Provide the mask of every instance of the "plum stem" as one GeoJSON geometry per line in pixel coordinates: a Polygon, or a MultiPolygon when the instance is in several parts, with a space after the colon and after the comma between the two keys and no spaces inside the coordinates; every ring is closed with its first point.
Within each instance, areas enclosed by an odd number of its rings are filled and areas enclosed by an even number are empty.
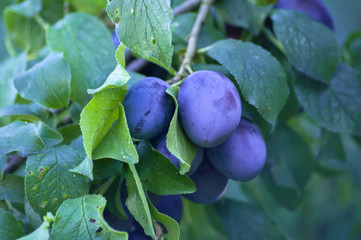
{"type": "Polygon", "coordinates": [[[42,27],[44,31],[47,31],[49,27],[49,23],[45,22],[47,21],[41,17],[40,14],[37,14],[34,16],[36,21],[39,25],[40,26],[42,27]]]}
{"type": "Polygon", "coordinates": [[[274,35],[269,29],[264,29],[263,31],[266,35],[269,40],[283,53],[285,52],[283,45],[281,43],[274,35]]]}
{"type": "Polygon", "coordinates": [[[210,8],[214,1],[215,0],[202,0],[200,8],[195,22],[190,33],[188,42],[187,49],[184,59],[181,66],[179,70],[173,79],[173,83],[177,82],[178,81],[183,78],[186,73],[187,75],[187,70],[190,66],[195,55],[197,50],[197,43],[201,28],[206,19],[207,16],[210,8]]]}
{"type": "Polygon", "coordinates": [[[108,181],[103,184],[100,188],[98,192],[98,194],[103,195],[108,189],[113,182],[116,178],[117,177],[112,177],[108,179],[108,181]]]}

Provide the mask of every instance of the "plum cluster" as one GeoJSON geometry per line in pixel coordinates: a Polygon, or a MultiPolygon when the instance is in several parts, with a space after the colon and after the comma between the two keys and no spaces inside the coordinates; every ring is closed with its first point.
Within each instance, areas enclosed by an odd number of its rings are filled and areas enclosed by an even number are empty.
{"type": "MultiPolygon", "coordinates": [[[[227,189],[228,179],[240,181],[248,181],[256,177],[263,167],[266,160],[266,147],[262,134],[255,124],[241,117],[242,111],[240,96],[237,89],[230,79],[219,73],[211,71],[197,71],[186,78],[181,85],[177,98],[179,106],[179,117],[183,130],[191,141],[199,147],[188,174],[195,184],[198,191],[183,196],[188,199],[199,204],[210,204],[221,198],[227,189]]],[[[175,110],[174,100],[165,92],[170,85],[159,78],[148,77],[139,81],[130,88],[123,101],[127,121],[132,137],[145,140],[149,140],[153,147],[169,159],[180,169],[180,161],[167,149],[167,134],[170,122],[175,110]]],[[[165,203],[158,205],[160,207],[168,204],[165,203]]]]}

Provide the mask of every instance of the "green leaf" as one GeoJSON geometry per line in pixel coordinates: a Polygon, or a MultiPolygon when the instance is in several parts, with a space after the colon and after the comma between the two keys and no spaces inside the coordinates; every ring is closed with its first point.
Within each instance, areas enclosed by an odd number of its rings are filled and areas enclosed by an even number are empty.
{"type": "Polygon", "coordinates": [[[37,131],[40,137],[44,143],[45,147],[48,148],[56,145],[62,142],[63,140],[62,135],[58,132],[50,128],[46,125],[42,123],[39,123],[35,126],[37,126],[37,131]]]}
{"type": "Polygon", "coordinates": [[[31,122],[39,121],[41,117],[48,117],[48,110],[39,104],[33,103],[29,104],[14,104],[5,106],[1,108],[0,109],[0,117],[9,116],[13,117],[17,117],[23,120],[31,122]]]}
{"type": "Polygon", "coordinates": [[[171,240],[179,240],[180,234],[180,229],[178,224],[177,221],[166,215],[159,212],[158,211],[153,205],[151,201],[148,198],[148,203],[151,215],[154,220],[164,225],[168,232],[168,239],[171,240]]]}
{"type": "Polygon", "coordinates": [[[78,138],[81,134],[81,131],[79,123],[73,123],[61,127],[57,129],[58,131],[62,136],[64,140],[63,139],[63,144],[69,144],[74,140],[78,138]]]}
{"type": "Polygon", "coordinates": [[[216,1],[215,6],[216,10],[222,17],[227,23],[250,30],[253,35],[258,35],[262,29],[264,24],[265,20],[272,8],[271,6],[261,7],[256,6],[252,4],[247,0],[225,0],[221,1],[216,1]]]}
{"type": "Polygon", "coordinates": [[[69,0],[70,4],[78,11],[82,12],[86,12],[96,16],[99,16],[106,6],[106,1],[104,0],[86,0],[88,1],[80,0],[69,0]]]}
{"type": "Polygon", "coordinates": [[[112,22],[116,24],[116,33],[122,43],[132,51],[139,55],[143,58],[162,66],[170,72],[175,72],[171,69],[171,65],[173,50],[173,46],[171,45],[172,37],[170,26],[173,17],[173,13],[170,4],[170,0],[160,0],[155,2],[150,0],[132,1],[113,0],[108,2],[107,11],[112,22]]]}
{"type": "Polygon", "coordinates": [[[88,185],[84,176],[68,171],[72,168],[76,167],[82,160],[76,152],[74,152],[72,148],[63,145],[58,147],[48,149],[39,154],[29,156],[27,160],[25,182],[25,192],[30,204],[35,211],[41,215],[45,215],[47,211],[54,213],[65,200],[81,196],[88,192],[88,185]]]}
{"type": "Polygon", "coordinates": [[[37,129],[35,125],[31,123],[28,124],[23,122],[14,122],[9,125],[0,128],[0,156],[14,151],[19,151],[24,154],[30,154],[35,152],[39,152],[46,147],[45,146],[44,143],[38,134],[37,129]]]}
{"type": "MultiPolygon", "coordinates": [[[[43,28],[32,18],[25,15],[27,14],[32,15],[38,10],[34,9],[19,11],[18,6],[22,4],[21,2],[17,5],[12,5],[8,7],[4,10],[4,21],[7,33],[8,33],[7,38],[8,44],[13,48],[11,41],[12,40],[15,44],[18,47],[22,50],[24,50],[31,54],[35,54],[42,49],[45,43],[45,32],[43,28]]],[[[24,2],[29,2],[28,0],[24,2]]]]}
{"type": "Polygon", "coordinates": [[[267,143],[267,163],[261,174],[262,179],[268,190],[271,194],[279,203],[292,210],[296,209],[299,204],[306,185],[310,178],[314,168],[314,157],[310,149],[300,136],[290,128],[283,126],[272,134],[267,143]]]}
{"type": "MultiPolygon", "coordinates": [[[[177,43],[179,42],[183,44],[185,49],[186,48],[193,24],[196,20],[197,14],[193,12],[188,12],[190,13],[185,13],[180,15],[175,18],[171,25],[171,29],[173,34],[173,42],[177,43]]],[[[215,26],[214,19],[209,15],[203,25],[198,38],[197,44],[197,48],[201,48],[206,47],[210,45],[215,41],[220,40],[224,38],[224,34],[215,26]]]]}
{"type": "Polygon", "coordinates": [[[170,126],[167,135],[167,147],[170,152],[179,159],[180,163],[180,171],[182,175],[189,171],[192,162],[195,157],[198,147],[192,142],[188,138],[184,132],[178,118],[178,105],[177,98],[179,90],[179,86],[174,86],[167,89],[166,91],[173,99],[175,103],[175,112],[170,124],[170,126]]]}
{"type": "Polygon", "coordinates": [[[8,8],[15,12],[22,15],[30,18],[36,16],[34,15],[40,12],[42,8],[42,1],[40,0],[26,0],[16,5],[12,5],[12,6],[8,8]]]}
{"type": "Polygon", "coordinates": [[[43,217],[44,221],[43,222],[36,230],[29,234],[19,239],[20,240],[35,240],[33,239],[40,240],[49,240],[50,237],[49,230],[51,224],[54,220],[54,216],[50,213],[48,211],[47,216],[45,216],[43,217]]]}
{"type": "Polygon", "coordinates": [[[0,155],[0,180],[3,180],[4,175],[4,171],[6,166],[8,162],[7,160],[7,156],[5,155],[0,155]]]}
{"type": "Polygon", "coordinates": [[[314,163],[314,158],[310,149],[299,135],[290,128],[286,127],[281,127],[271,135],[267,143],[267,163],[271,165],[270,168],[273,179],[277,184],[282,186],[299,189],[301,191],[303,191],[313,171],[314,163]]]}
{"type": "Polygon", "coordinates": [[[97,87],[101,85],[109,74],[115,68],[114,52],[115,50],[112,41],[111,35],[105,25],[96,18],[90,15],[82,13],[69,13],[49,29],[46,35],[47,43],[52,51],[63,52],[65,58],[70,65],[72,77],[71,86],[71,99],[84,106],[89,99],[86,91],[97,87]]]}
{"type": "Polygon", "coordinates": [[[123,43],[120,43],[116,51],[116,55],[115,55],[118,65],[119,65],[123,68],[125,68],[126,60],[125,61],[125,56],[124,52],[126,47],[125,46],[123,43]]]}
{"type": "Polygon", "coordinates": [[[23,228],[16,218],[10,213],[0,208],[0,238],[3,240],[15,240],[23,236],[24,234],[23,228]]]}
{"type": "Polygon", "coordinates": [[[83,110],[81,114],[80,126],[83,134],[85,151],[90,159],[93,159],[92,152],[99,144],[106,135],[108,131],[112,126],[115,121],[121,116],[121,102],[125,95],[125,90],[120,88],[110,88],[95,94],[93,98],[83,110]]]}
{"type": "Polygon", "coordinates": [[[340,174],[347,170],[346,155],[342,142],[341,136],[339,134],[331,133],[327,131],[323,131],[321,145],[317,159],[317,171],[327,176],[332,176],[340,174]]]}
{"type": "Polygon", "coordinates": [[[68,171],[73,172],[74,172],[82,175],[88,177],[92,182],[93,180],[93,162],[87,155],[82,162],[80,164],[73,168],[68,171]]]}
{"type": "Polygon", "coordinates": [[[155,239],[155,234],[153,224],[149,207],[145,193],[142,184],[140,180],[136,169],[133,164],[126,164],[124,169],[126,173],[126,184],[128,192],[128,196],[126,200],[126,205],[133,216],[136,220],[144,229],[145,234],[155,239]]]}
{"type": "Polygon", "coordinates": [[[122,169],[123,163],[121,162],[116,160],[110,159],[103,159],[100,161],[95,161],[93,162],[94,166],[93,171],[94,175],[94,179],[99,179],[108,178],[116,176],[122,176],[123,174],[123,167],[122,169]]]}
{"type": "Polygon", "coordinates": [[[121,87],[125,85],[126,83],[130,78],[130,77],[126,70],[122,66],[118,64],[115,68],[113,72],[111,73],[110,74],[107,79],[104,83],[103,85],[96,89],[89,89],[87,93],[95,95],[94,94],[101,91],[102,90],[113,87],[121,87]]]}
{"type": "Polygon", "coordinates": [[[307,15],[294,10],[288,10],[284,9],[275,11],[272,17],[274,30],[277,37],[281,42],[284,48],[285,53],[292,65],[298,70],[315,79],[328,84],[340,60],[340,49],[334,33],[329,28],[318,22],[310,19],[307,15]]]}
{"type": "Polygon", "coordinates": [[[80,239],[84,240],[91,239],[103,240],[122,239],[126,240],[128,236],[126,232],[119,232],[112,229],[109,226],[105,221],[103,217],[103,213],[106,203],[106,199],[99,195],[88,195],[74,199],[70,199],[64,202],[57,211],[51,234],[51,240],[57,240],[80,239]],[[95,232],[100,228],[104,229],[98,233],[95,232]]]}
{"type": "Polygon", "coordinates": [[[269,122],[274,122],[284,106],[288,96],[289,92],[287,84],[287,75],[279,62],[269,52],[258,46],[252,43],[246,43],[235,40],[223,40],[215,43],[209,51],[209,55],[226,67],[235,78],[242,94],[249,103],[257,108],[258,112],[269,122]]]}
{"type": "Polygon", "coordinates": [[[218,228],[222,228],[222,223],[217,226],[212,225],[212,220],[209,215],[210,212],[206,205],[201,204],[197,204],[188,200],[184,198],[182,202],[183,202],[183,214],[181,222],[181,239],[213,240],[228,239],[224,236],[223,231],[219,231],[218,228]]]}
{"type": "Polygon", "coordinates": [[[144,141],[139,144],[137,149],[139,154],[140,160],[136,167],[140,178],[145,187],[152,192],[159,195],[171,195],[191,193],[195,192],[196,189],[194,184],[188,176],[179,174],[179,169],[168,159],[162,154],[156,150],[147,142],[144,141]]]}
{"type": "Polygon", "coordinates": [[[302,74],[296,74],[295,90],[297,98],[309,116],[321,126],[332,132],[344,133],[361,134],[361,94],[361,74],[345,64],[340,64],[336,70],[328,86],[318,82],[302,74]]]}
{"type": "Polygon", "coordinates": [[[14,82],[14,84],[19,93],[23,98],[31,100],[49,108],[62,108],[68,105],[70,94],[70,82],[71,78],[70,67],[63,57],[62,53],[51,52],[43,61],[41,61],[25,72],[17,76],[14,82]]]}
{"type": "Polygon", "coordinates": [[[276,240],[287,239],[284,235],[278,228],[275,222],[272,220],[260,209],[251,204],[236,201],[228,199],[224,199],[215,204],[215,208],[218,213],[222,219],[227,237],[227,239],[233,240],[244,239],[261,239],[276,240]]]}
{"type": "Polygon", "coordinates": [[[115,122],[104,137],[102,141],[94,151],[93,155],[93,159],[111,158],[114,159],[132,164],[138,163],[139,159],[137,152],[132,140],[127,123],[123,105],[119,103],[119,118],[116,123],[115,122]]]}
{"type": "Polygon", "coordinates": [[[6,174],[0,182],[0,199],[3,200],[8,201],[12,203],[24,204],[24,177],[19,176],[15,175],[6,174]]]}
{"type": "Polygon", "coordinates": [[[361,30],[360,30],[352,33],[345,44],[345,47],[348,53],[350,62],[351,62],[351,66],[355,68],[356,69],[361,69],[361,30]]]}
{"type": "Polygon", "coordinates": [[[279,0],[247,0],[250,2],[256,5],[262,6],[264,5],[268,5],[277,3],[279,0]]]}
{"type": "Polygon", "coordinates": [[[3,60],[0,64],[0,80],[1,78],[0,85],[0,107],[5,106],[11,104],[15,100],[16,94],[16,90],[13,85],[13,80],[17,74],[19,74],[25,71],[26,65],[26,53],[22,53],[12,58],[10,58],[3,60]]]}

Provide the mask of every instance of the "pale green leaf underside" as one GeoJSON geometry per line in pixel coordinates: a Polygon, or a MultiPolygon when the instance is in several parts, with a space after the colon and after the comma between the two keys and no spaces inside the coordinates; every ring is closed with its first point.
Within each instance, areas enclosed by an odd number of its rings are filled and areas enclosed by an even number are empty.
{"type": "Polygon", "coordinates": [[[138,155],[132,140],[127,123],[124,108],[122,104],[119,104],[119,118],[116,123],[112,126],[104,137],[102,141],[94,151],[93,155],[93,159],[110,158],[129,163],[133,164],[138,163],[138,155]]]}
{"type": "Polygon", "coordinates": [[[178,104],[177,99],[179,88],[179,86],[175,86],[167,89],[166,92],[172,97],[174,101],[176,106],[174,115],[171,121],[167,136],[167,147],[170,152],[179,159],[180,163],[180,169],[181,174],[184,174],[189,171],[189,170],[194,158],[195,158],[198,147],[192,142],[188,138],[184,132],[182,128],[181,124],[178,119],[178,104]]]}
{"type": "Polygon", "coordinates": [[[93,98],[83,110],[81,114],[80,125],[84,140],[84,147],[87,154],[90,159],[93,159],[92,154],[93,149],[95,149],[104,137],[113,124],[119,117],[120,113],[119,111],[120,107],[120,103],[123,99],[125,95],[124,89],[120,88],[110,88],[95,94],[93,98]]]}

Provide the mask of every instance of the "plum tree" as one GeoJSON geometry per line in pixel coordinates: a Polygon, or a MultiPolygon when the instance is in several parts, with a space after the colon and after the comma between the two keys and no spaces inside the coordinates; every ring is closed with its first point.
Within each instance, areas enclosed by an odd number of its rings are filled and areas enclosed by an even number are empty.
{"type": "Polygon", "coordinates": [[[180,222],[181,219],[183,214],[183,207],[182,200],[180,196],[181,195],[169,195],[167,196],[162,196],[161,198],[155,206],[159,212],[163,213],[169,216],[178,222],[180,222]]]}
{"type": "Polygon", "coordinates": [[[266,146],[262,135],[257,126],[242,118],[236,130],[230,138],[225,142],[219,146],[206,150],[206,154],[212,164],[225,176],[232,179],[242,181],[248,181],[254,178],[262,169],[266,161],[266,146]]]}
{"type": "Polygon", "coordinates": [[[226,191],[228,184],[228,179],[224,176],[209,162],[207,158],[204,158],[201,165],[191,177],[195,184],[197,189],[197,191],[191,194],[186,194],[183,196],[194,202],[201,204],[210,204],[215,202],[223,196],[226,191]]]}
{"type": "Polygon", "coordinates": [[[333,30],[334,29],[333,22],[331,16],[322,0],[279,0],[279,1],[275,6],[275,8],[281,8],[294,9],[306,14],[312,19],[320,22],[324,24],[333,30]]]}
{"type": "Polygon", "coordinates": [[[151,77],[146,77],[136,83],[130,88],[125,97],[123,103],[130,132],[133,137],[141,139],[150,139],[158,135],[168,127],[175,110],[174,102],[170,96],[166,94],[165,90],[169,87],[169,84],[159,78],[151,77]]]}
{"type": "Polygon", "coordinates": [[[236,128],[240,120],[241,114],[241,104],[240,97],[236,88],[232,82],[226,77],[219,73],[211,71],[197,71],[188,76],[181,85],[178,96],[179,110],[179,114],[184,131],[193,142],[199,146],[208,148],[217,146],[224,142],[233,132],[236,128]]]}
{"type": "MultiPolygon", "coordinates": [[[[154,148],[160,152],[169,159],[179,168],[180,168],[180,162],[178,158],[176,157],[171,153],[169,151],[166,145],[167,133],[167,131],[164,132],[151,140],[150,141],[154,148]]],[[[196,169],[198,168],[202,161],[204,154],[204,149],[202,148],[198,148],[196,155],[193,161],[190,169],[188,173],[188,175],[190,175],[195,172],[196,169]]]]}

